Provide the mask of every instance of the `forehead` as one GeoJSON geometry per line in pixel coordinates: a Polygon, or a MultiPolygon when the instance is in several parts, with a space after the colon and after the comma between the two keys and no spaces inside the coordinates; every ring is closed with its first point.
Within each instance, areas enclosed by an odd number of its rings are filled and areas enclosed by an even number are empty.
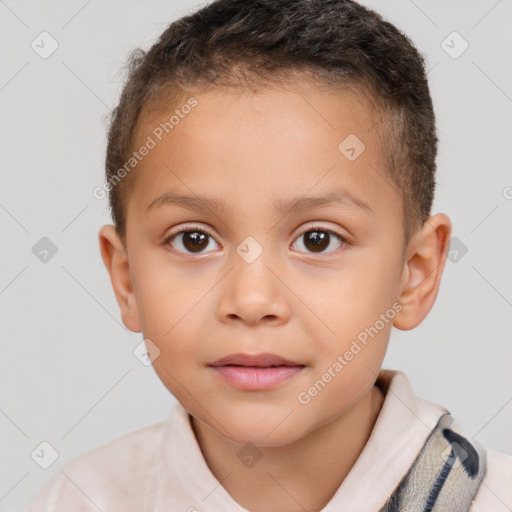
{"type": "Polygon", "coordinates": [[[378,214],[388,217],[390,208],[400,209],[400,198],[385,174],[379,135],[379,117],[362,96],[351,90],[337,90],[303,84],[292,88],[269,88],[255,92],[227,89],[191,93],[168,108],[141,119],[135,150],[151,139],[154,146],[137,166],[134,186],[129,199],[128,212],[142,212],[159,196],[167,192],[201,196],[217,197],[229,205],[231,212],[247,215],[259,208],[262,212],[288,197],[318,195],[341,187],[363,200],[378,214]]]}

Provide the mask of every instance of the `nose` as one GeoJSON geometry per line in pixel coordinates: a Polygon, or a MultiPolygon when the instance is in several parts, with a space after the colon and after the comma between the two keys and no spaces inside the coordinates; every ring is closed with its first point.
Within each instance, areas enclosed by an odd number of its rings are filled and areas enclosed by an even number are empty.
{"type": "Polygon", "coordinates": [[[263,323],[267,325],[277,326],[286,323],[290,318],[289,290],[277,276],[279,272],[272,267],[272,263],[268,261],[262,255],[255,261],[249,264],[239,257],[234,263],[234,267],[228,274],[224,280],[218,306],[218,314],[219,320],[225,323],[242,322],[250,326],[255,326],[263,323]]]}

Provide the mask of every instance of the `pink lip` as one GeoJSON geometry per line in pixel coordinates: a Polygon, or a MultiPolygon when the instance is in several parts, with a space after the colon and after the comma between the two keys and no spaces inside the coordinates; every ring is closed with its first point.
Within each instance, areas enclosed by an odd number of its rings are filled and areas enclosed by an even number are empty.
{"type": "Polygon", "coordinates": [[[252,355],[248,354],[238,353],[217,360],[209,365],[214,366],[224,366],[229,365],[246,366],[259,367],[282,366],[300,366],[300,363],[286,359],[271,353],[264,353],[252,355]]]}
{"type": "Polygon", "coordinates": [[[248,390],[262,390],[269,389],[282,382],[294,376],[304,368],[304,365],[283,358],[272,354],[265,353],[256,355],[240,354],[236,354],[220,359],[209,365],[222,378],[232,385],[238,388],[248,390]]]}

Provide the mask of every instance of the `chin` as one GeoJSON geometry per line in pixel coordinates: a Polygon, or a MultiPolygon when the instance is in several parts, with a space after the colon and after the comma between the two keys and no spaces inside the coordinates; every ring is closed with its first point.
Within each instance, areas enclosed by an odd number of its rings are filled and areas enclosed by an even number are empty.
{"type": "Polygon", "coordinates": [[[229,432],[229,436],[226,434],[218,433],[231,442],[241,445],[248,443],[263,447],[284,446],[294,442],[302,438],[307,432],[303,423],[299,425],[297,423],[297,418],[293,418],[293,413],[285,420],[286,414],[282,414],[279,418],[273,416],[271,417],[260,418],[252,416],[229,418],[225,414],[223,425],[229,432]]]}

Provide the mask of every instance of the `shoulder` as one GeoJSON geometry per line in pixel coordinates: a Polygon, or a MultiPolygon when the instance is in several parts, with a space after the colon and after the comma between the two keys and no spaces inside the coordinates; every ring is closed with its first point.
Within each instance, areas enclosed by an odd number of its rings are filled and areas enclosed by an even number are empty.
{"type": "Polygon", "coordinates": [[[496,451],[487,449],[487,470],[474,501],[470,512],[477,512],[481,511],[490,512],[509,512],[512,508],[512,486],[510,485],[512,481],[512,456],[496,451]]]}
{"type": "Polygon", "coordinates": [[[147,491],[146,487],[151,480],[148,476],[157,469],[161,444],[167,422],[165,421],[130,432],[94,449],[84,453],[67,463],[49,482],[27,512],[58,512],[68,510],[72,506],[74,510],[85,512],[101,510],[123,510],[123,504],[133,506],[133,496],[143,496],[147,491]]]}

